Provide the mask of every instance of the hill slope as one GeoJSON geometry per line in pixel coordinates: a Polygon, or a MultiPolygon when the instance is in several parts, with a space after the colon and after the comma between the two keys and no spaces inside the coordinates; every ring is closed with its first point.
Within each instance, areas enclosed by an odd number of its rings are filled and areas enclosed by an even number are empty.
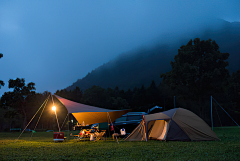
{"type": "Polygon", "coordinates": [[[83,78],[78,80],[70,86],[65,89],[72,90],[76,88],[76,86],[83,90],[87,89],[94,85],[100,86],[104,88],[114,88],[117,86],[121,89],[126,90],[130,88],[139,87],[143,84],[148,87],[152,80],[155,80],[156,84],[160,84],[160,74],[167,72],[171,70],[170,61],[174,61],[174,56],[178,53],[178,49],[179,49],[181,45],[186,45],[189,40],[198,37],[202,40],[206,40],[210,38],[216,41],[220,48],[220,52],[226,52],[230,53],[229,60],[228,58],[230,72],[234,72],[240,68],[240,22],[235,22],[231,23],[221,20],[220,26],[216,27],[211,27],[199,30],[199,32],[192,33],[185,36],[174,43],[161,44],[150,48],[140,48],[134,51],[133,51],[119,55],[116,59],[109,62],[97,68],[83,78]]]}

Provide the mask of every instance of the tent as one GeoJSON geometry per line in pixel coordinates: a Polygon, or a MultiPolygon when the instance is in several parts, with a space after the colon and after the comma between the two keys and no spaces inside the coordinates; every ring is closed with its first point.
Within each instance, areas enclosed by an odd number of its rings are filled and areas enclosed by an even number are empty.
{"type": "Polygon", "coordinates": [[[141,122],[125,140],[128,141],[147,141],[148,139],[161,140],[173,140],[190,141],[213,140],[220,140],[217,136],[211,129],[208,124],[195,114],[188,110],[181,108],[175,108],[170,110],[159,113],[151,114],[145,116],[145,121],[144,118],[141,122]]]}
{"type": "Polygon", "coordinates": [[[108,122],[109,118],[111,119],[110,121],[112,122],[126,113],[130,111],[129,109],[125,110],[112,110],[96,107],[83,104],[68,100],[59,96],[55,95],[54,96],[67,108],[68,112],[68,113],[72,113],[72,114],[81,125],[84,122],[85,125],[89,124],[88,125],[96,123],[108,122]]]}

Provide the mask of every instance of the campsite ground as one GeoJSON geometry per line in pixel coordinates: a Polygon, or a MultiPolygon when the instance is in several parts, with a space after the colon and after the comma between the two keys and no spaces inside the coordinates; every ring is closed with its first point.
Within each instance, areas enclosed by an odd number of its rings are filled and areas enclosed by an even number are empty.
{"type": "MultiPolygon", "coordinates": [[[[110,137],[105,141],[90,142],[90,141],[77,141],[72,138],[61,143],[53,143],[53,132],[40,132],[34,133],[31,139],[31,133],[24,133],[16,143],[15,142],[20,133],[19,132],[11,133],[0,133],[0,160],[240,160],[240,127],[226,127],[222,128],[215,128],[214,130],[221,140],[222,141],[208,141],[190,142],[170,141],[164,142],[151,140],[147,142],[128,142],[120,141],[119,144],[110,137]]],[[[69,134],[67,131],[65,135],[69,134]]]]}

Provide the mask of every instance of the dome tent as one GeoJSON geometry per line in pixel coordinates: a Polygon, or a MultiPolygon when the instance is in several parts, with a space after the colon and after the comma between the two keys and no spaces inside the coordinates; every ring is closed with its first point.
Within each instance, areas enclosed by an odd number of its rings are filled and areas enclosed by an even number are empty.
{"type": "Polygon", "coordinates": [[[216,134],[211,129],[208,124],[195,114],[188,110],[181,108],[175,108],[170,110],[159,113],[151,114],[145,116],[145,121],[144,118],[141,122],[125,140],[126,141],[147,141],[148,139],[163,140],[172,140],[191,141],[214,140],[219,140],[216,134]]]}

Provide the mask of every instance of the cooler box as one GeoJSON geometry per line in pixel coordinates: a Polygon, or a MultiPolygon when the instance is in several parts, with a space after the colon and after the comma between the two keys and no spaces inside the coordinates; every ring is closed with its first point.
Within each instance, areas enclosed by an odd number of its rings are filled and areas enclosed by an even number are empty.
{"type": "Polygon", "coordinates": [[[108,126],[108,122],[102,122],[104,123],[99,123],[99,127],[97,128],[101,131],[102,130],[108,130],[109,124],[108,126]]]}
{"type": "Polygon", "coordinates": [[[54,132],[53,140],[56,142],[60,141],[64,141],[64,132],[54,132]]]}

